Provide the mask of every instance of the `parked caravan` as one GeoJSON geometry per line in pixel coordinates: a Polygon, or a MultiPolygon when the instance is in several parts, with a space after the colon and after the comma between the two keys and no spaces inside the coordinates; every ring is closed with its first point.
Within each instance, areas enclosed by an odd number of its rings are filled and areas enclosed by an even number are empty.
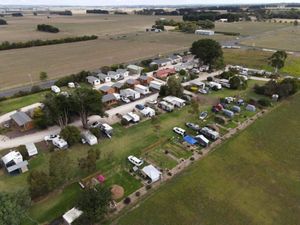
{"type": "Polygon", "coordinates": [[[198,135],[196,136],[195,137],[195,138],[200,145],[204,147],[207,147],[209,143],[209,140],[207,138],[206,139],[204,135],[198,135]]]}
{"type": "Polygon", "coordinates": [[[149,87],[152,89],[158,90],[159,91],[161,87],[161,86],[165,85],[161,82],[157,81],[153,80],[155,81],[150,81],[149,87]]]}
{"type": "Polygon", "coordinates": [[[216,88],[217,90],[221,90],[222,89],[222,85],[219,83],[211,81],[211,82],[208,83],[208,86],[211,88],[216,88]]]}
{"type": "Polygon", "coordinates": [[[97,144],[98,142],[97,137],[94,135],[89,131],[86,131],[82,133],[82,137],[86,142],[87,143],[92,146],[93,145],[97,144]]]}
{"type": "Polygon", "coordinates": [[[220,137],[219,133],[215,131],[210,129],[211,128],[205,127],[201,129],[200,132],[202,134],[206,137],[212,139],[212,140],[216,140],[220,137]]]}
{"type": "Polygon", "coordinates": [[[52,140],[53,145],[60,149],[66,149],[68,148],[68,144],[64,139],[60,138],[57,138],[52,140]]]}
{"type": "Polygon", "coordinates": [[[134,123],[138,123],[140,120],[140,118],[137,114],[130,112],[126,114],[130,117],[131,117],[132,120],[130,120],[134,123]]]}
{"type": "Polygon", "coordinates": [[[164,101],[162,101],[158,103],[158,107],[168,112],[172,112],[174,110],[174,106],[164,101]]]}
{"type": "Polygon", "coordinates": [[[234,116],[234,112],[230,110],[226,109],[222,109],[224,110],[222,111],[224,115],[230,118],[233,118],[234,116]]]}

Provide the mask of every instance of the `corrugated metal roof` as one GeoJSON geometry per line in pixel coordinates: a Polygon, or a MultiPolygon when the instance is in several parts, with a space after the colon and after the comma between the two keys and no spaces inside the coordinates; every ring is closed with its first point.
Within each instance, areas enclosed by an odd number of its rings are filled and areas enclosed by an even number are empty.
{"type": "Polygon", "coordinates": [[[26,113],[19,111],[21,112],[16,112],[15,114],[11,115],[11,119],[13,119],[18,125],[19,126],[23,126],[29,122],[33,121],[32,120],[26,113]]]}

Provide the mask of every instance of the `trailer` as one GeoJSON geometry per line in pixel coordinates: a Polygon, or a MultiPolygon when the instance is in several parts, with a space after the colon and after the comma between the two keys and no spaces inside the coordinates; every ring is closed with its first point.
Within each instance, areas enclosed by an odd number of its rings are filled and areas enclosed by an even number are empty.
{"type": "Polygon", "coordinates": [[[224,115],[230,118],[233,118],[234,116],[234,112],[230,110],[226,109],[222,109],[224,110],[222,111],[224,115]]]}
{"type": "Polygon", "coordinates": [[[82,133],[82,137],[86,142],[87,143],[92,146],[93,145],[98,144],[98,141],[96,136],[94,135],[89,131],[86,131],[82,133]]]}
{"type": "Polygon", "coordinates": [[[148,87],[138,84],[137,86],[136,84],[134,90],[138,92],[143,95],[146,95],[150,93],[149,87],[148,87]]]}
{"type": "Polygon", "coordinates": [[[161,86],[165,85],[163,83],[155,80],[154,81],[150,81],[149,87],[152,89],[158,90],[159,91],[161,87],[161,86]]]}
{"type": "Polygon", "coordinates": [[[101,123],[99,127],[102,132],[110,138],[112,137],[113,132],[113,128],[109,125],[105,123],[102,124],[101,123]]]}
{"type": "Polygon", "coordinates": [[[52,140],[53,145],[60,149],[66,149],[68,148],[68,144],[64,139],[60,138],[56,138],[52,140]]]}
{"type": "Polygon", "coordinates": [[[164,101],[168,103],[173,105],[174,106],[181,108],[181,107],[185,106],[186,101],[177,97],[173,96],[168,96],[162,99],[164,100],[164,101]]]}
{"type": "Polygon", "coordinates": [[[204,135],[198,135],[196,136],[195,137],[195,138],[200,145],[204,147],[207,147],[209,143],[209,140],[207,138],[206,139],[204,135]]]}
{"type": "Polygon", "coordinates": [[[211,81],[211,82],[208,83],[208,86],[211,88],[216,88],[217,90],[221,90],[222,89],[222,85],[219,83],[211,81]]]}
{"type": "Polygon", "coordinates": [[[158,107],[168,112],[172,112],[174,110],[174,106],[164,101],[162,101],[158,103],[158,107]]]}
{"type": "Polygon", "coordinates": [[[204,135],[204,136],[213,140],[217,140],[220,136],[219,133],[207,127],[202,127],[204,128],[200,129],[200,133],[204,135]]]}
{"type": "Polygon", "coordinates": [[[134,123],[138,123],[140,120],[140,116],[134,113],[130,112],[126,114],[133,120],[130,120],[134,123]]]}

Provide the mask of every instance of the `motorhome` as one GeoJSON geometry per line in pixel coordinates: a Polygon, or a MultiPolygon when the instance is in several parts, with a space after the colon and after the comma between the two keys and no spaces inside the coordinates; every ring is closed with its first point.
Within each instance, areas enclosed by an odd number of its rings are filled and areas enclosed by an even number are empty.
{"type": "Polygon", "coordinates": [[[204,128],[200,129],[200,133],[204,135],[204,136],[213,140],[217,140],[220,136],[219,133],[207,127],[202,127],[204,128]]]}
{"type": "Polygon", "coordinates": [[[94,135],[89,131],[86,131],[82,133],[82,137],[86,142],[87,143],[92,146],[93,145],[97,144],[98,142],[97,137],[94,135]]]}
{"type": "Polygon", "coordinates": [[[158,107],[159,107],[164,110],[168,112],[172,112],[174,110],[174,106],[164,101],[162,101],[158,103],[158,107]]]}
{"type": "Polygon", "coordinates": [[[56,138],[52,140],[53,145],[60,149],[66,149],[68,148],[68,144],[64,139],[60,138],[56,138]]]}
{"type": "Polygon", "coordinates": [[[222,85],[221,84],[216,82],[210,81],[209,83],[208,81],[208,86],[211,88],[216,88],[218,90],[222,89],[222,85]]]}

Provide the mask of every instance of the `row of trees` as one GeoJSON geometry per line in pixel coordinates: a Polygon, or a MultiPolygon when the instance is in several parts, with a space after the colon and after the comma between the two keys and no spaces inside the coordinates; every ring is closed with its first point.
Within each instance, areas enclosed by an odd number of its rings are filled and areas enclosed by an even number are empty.
{"type": "Polygon", "coordinates": [[[255,85],[254,89],[257,94],[260,94],[265,95],[271,97],[275,94],[278,94],[280,98],[285,98],[296,93],[299,90],[300,86],[300,81],[295,78],[287,78],[279,82],[272,80],[261,86],[259,85],[255,85]]]}
{"type": "Polygon", "coordinates": [[[51,25],[43,24],[38,24],[37,26],[37,30],[40,31],[44,32],[57,33],[60,31],[58,28],[51,25]]]}
{"type": "Polygon", "coordinates": [[[167,85],[163,85],[160,90],[159,95],[162,97],[170,95],[178,97],[182,97],[183,96],[183,92],[184,90],[181,84],[181,78],[176,76],[170,76],[168,80],[166,84],[167,85]]]}
{"type": "Polygon", "coordinates": [[[92,36],[88,36],[70,37],[58,39],[48,40],[35,40],[24,42],[10,42],[6,41],[1,43],[0,46],[0,51],[2,50],[6,50],[22,48],[26,48],[38,46],[53,45],[67,43],[78,42],[83,41],[94,40],[98,38],[98,36],[94,35],[90,35],[92,36]]]}
{"type": "Polygon", "coordinates": [[[44,106],[43,110],[39,109],[40,110],[34,112],[34,120],[37,126],[41,128],[47,127],[49,125],[55,123],[63,128],[68,125],[72,116],[79,116],[82,122],[83,128],[88,128],[88,117],[95,114],[103,116],[104,114],[102,100],[101,102],[102,96],[98,91],[86,88],[77,88],[70,96],[62,95],[48,94],[43,102],[44,106]]]}
{"type": "Polygon", "coordinates": [[[193,21],[206,20],[215,21],[221,19],[226,19],[229,21],[227,22],[232,22],[239,21],[241,17],[242,18],[245,20],[250,20],[249,16],[245,13],[228,13],[222,14],[214,12],[194,12],[196,13],[187,14],[183,16],[183,20],[186,21],[193,21]]]}

